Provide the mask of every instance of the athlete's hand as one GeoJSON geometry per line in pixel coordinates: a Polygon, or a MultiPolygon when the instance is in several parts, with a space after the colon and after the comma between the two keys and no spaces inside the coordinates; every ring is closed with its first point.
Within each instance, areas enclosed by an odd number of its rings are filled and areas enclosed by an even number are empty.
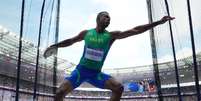
{"type": "Polygon", "coordinates": [[[46,58],[52,55],[53,54],[55,54],[57,50],[57,47],[53,45],[49,47],[45,50],[45,51],[43,55],[45,58],[46,58]]]}
{"type": "Polygon", "coordinates": [[[167,16],[163,16],[165,17],[161,18],[160,23],[162,24],[168,21],[175,19],[175,17],[167,16]]]}

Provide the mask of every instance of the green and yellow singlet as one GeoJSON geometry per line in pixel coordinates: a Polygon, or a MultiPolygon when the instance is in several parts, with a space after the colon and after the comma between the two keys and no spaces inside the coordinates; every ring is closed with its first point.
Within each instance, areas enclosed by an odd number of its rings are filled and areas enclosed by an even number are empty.
{"type": "Polygon", "coordinates": [[[107,31],[102,32],[104,33],[97,33],[95,29],[91,29],[90,31],[89,29],[84,38],[85,44],[84,49],[83,56],[82,56],[79,64],[84,66],[89,69],[98,70],[96,71],[101,71],[103,64],[105,60],[107,54],[110,48],[110,44],[111,36],[109,32],[107,31]]]}

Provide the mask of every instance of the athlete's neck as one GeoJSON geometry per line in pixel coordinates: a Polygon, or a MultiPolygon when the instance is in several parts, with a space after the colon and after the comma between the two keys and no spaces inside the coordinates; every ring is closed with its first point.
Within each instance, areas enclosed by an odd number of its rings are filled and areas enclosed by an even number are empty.
{"type": "Polygon", "coordinates": [[[101,33],[105,31],[105,28],[97,27],[95,28],[97,33],[101,33]]]}

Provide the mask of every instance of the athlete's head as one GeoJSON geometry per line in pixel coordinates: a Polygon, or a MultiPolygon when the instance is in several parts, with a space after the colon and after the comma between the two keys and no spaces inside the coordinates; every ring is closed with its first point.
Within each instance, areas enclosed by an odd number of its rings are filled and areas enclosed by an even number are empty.
{"type": "Polygon", "coordinates": [[[110,17],[108,12],[104,11],[103,11],[99,13],[98,14],[96,20],[98,26],[100,26],[106,28],[110,23],[110,17]]]}

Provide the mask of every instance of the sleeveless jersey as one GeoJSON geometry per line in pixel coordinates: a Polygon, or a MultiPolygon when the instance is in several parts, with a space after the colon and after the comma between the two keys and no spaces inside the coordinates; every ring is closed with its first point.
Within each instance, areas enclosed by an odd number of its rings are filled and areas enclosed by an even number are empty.
{"type": "Polygon", "coordinates": [[[102,32],[104,33],[98,33],[97,34],[96,29],[91,29],[90,31],[89,29],[84,38],[85,43],[84,50],[84,51],[79,64],[84,66],[85,67],[89,69],[98,70],[96,71],[101,71],[103,64],[105,60],[107,54],[110,48],[110,44],[111,36],[109,32],[107,31],[102,32]]]}

